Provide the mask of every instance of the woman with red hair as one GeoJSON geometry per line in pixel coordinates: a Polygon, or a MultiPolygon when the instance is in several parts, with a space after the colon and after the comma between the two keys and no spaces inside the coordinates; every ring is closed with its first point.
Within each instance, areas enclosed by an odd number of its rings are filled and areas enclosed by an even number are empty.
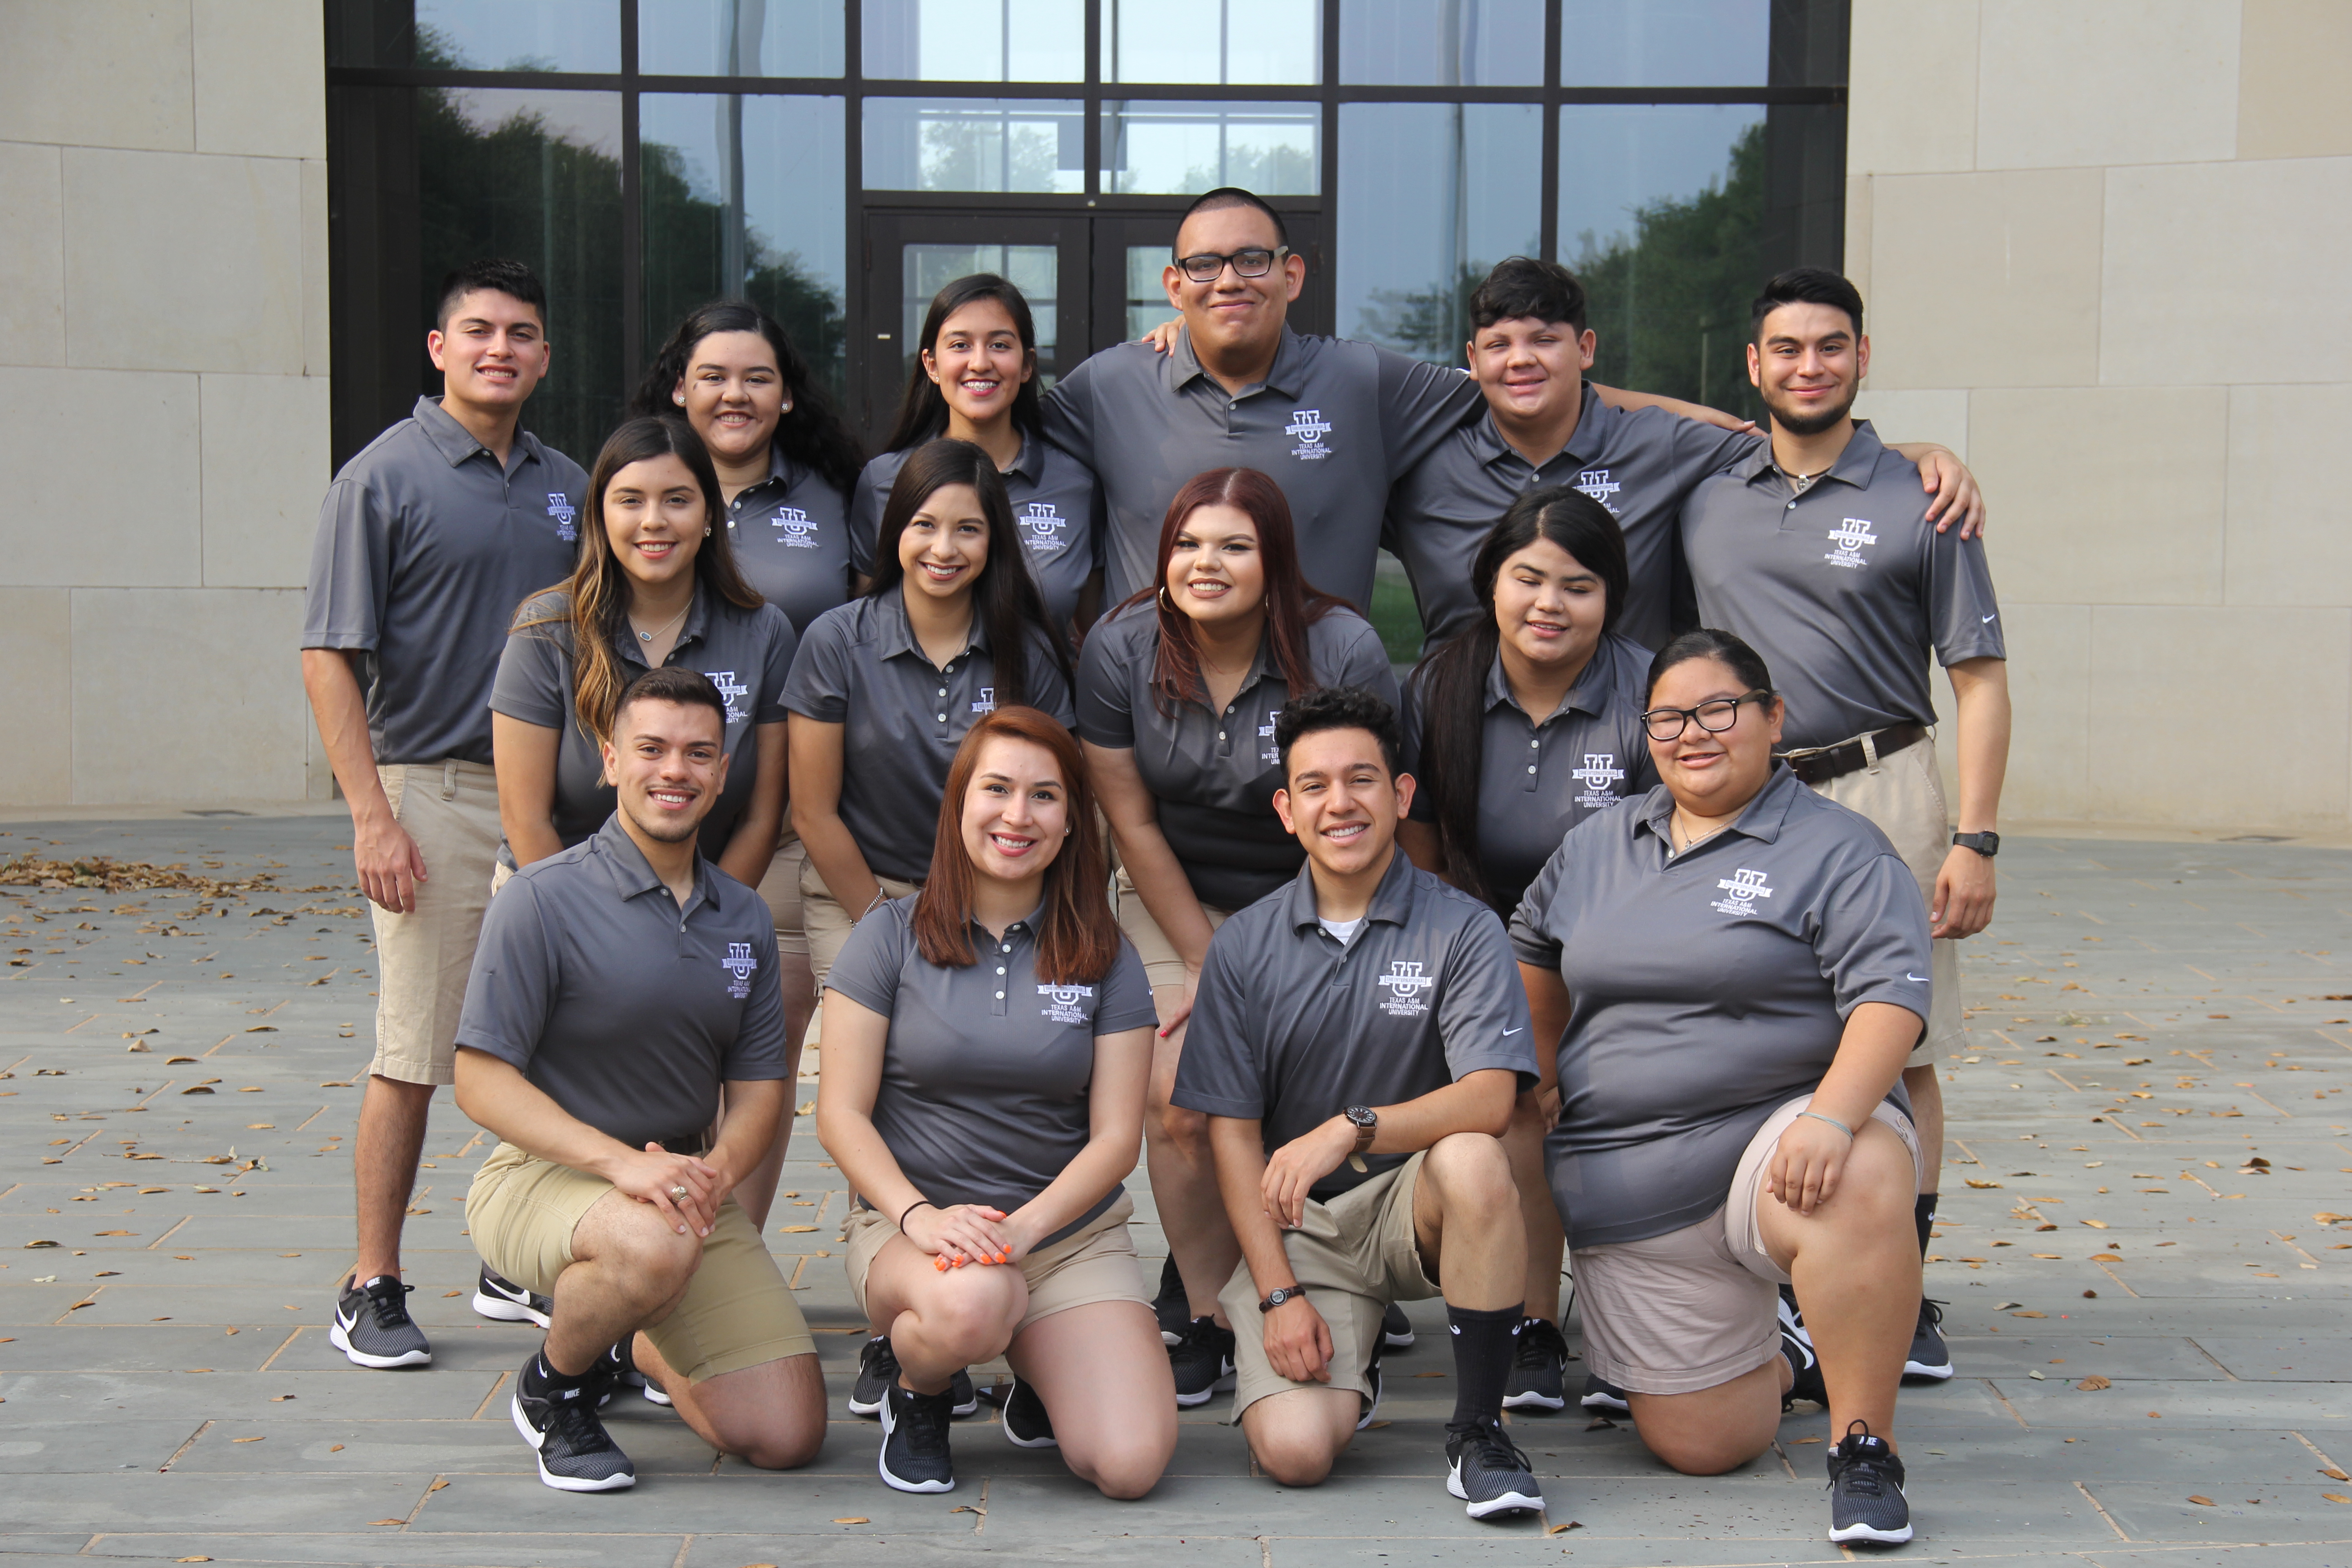
{"type": "Polygon", "coordinates": [[[1132,596],[1090,631],[1083,651],[1076,700],[1080,736],[1122,859],[1116,888],[1120,925],[1143,956],[1162,1025],[1151,1077],[1147,1149],[1153,1190],[1171,1254],[1156,1304],[1181,1405],[1201,1405],[1231,1378],[1232,1325],[1216,1321],[1217,1297],[1240,1258],[1219,1196],[1204,1115],[1169,1104],[1194,988],[1212,933],[1227,915],[1284,887],[1297,875],[1305,856],[1274,812],[1271,798],[1283,781],[1274,738],[1276,719],[1288,700],[1322,686],[1361,685],[1395,705],[1399,689],[1378,634],[1342,601],[1307,584],[1301,570],[1290,510],[1279,487],[1262,471],[1238,467],[1197,474],[1176,492],[1161,526],[1153,588],[1132,596]]]}

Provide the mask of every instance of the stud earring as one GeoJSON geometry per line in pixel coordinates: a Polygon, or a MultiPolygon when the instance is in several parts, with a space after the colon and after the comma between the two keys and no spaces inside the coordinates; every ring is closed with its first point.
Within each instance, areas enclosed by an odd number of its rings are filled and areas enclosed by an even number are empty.
{"type": "Polygon", "coordinates": [[[702,531],[703,537],[707,538],[710,537],[712,531],[710,527],[707,526],[702,531]]]}

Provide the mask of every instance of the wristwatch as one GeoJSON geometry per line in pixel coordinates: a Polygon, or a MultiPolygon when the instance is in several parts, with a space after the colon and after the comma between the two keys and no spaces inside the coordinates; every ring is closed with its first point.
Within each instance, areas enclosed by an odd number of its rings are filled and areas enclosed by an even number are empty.
{"type": "Polygon", "coordinates": [[[1344,1109],[1341,1114],[1357,1130],[1353,1152],[1360,1154],[1369,1149],[1377,1133],[1378,1124],[1377,1113],[1370,1107],[1351,1106],[1344,1109]]]}
{"type": "Polygon", "coordinates": [[[1968,847],[1988,859],[1996,857],[2000,847],[2000,836],[1997,832],[1987,831],[1979,833],[1954,833],[1951,839],[1953,846],[1968,847]]]}
{"type": "Polygon", "coordinates": [[[1303,1287],[1294,1285],[1276,1289],[1267,1294],[1259,1304],[1260,1313],[1267,1313],[1291,1300],[1301,1297],[1305,1294],[1303,1287]]]}

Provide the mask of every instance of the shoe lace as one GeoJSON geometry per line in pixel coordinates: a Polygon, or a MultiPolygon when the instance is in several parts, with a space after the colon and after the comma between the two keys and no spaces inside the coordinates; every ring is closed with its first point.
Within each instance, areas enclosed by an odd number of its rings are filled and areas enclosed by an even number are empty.
{"type": "Polygon", "coordinates": [[[415,1290],[415,1287],[385,1280],[373,1282],[366,1289],[375,1327],[380,1330],[390,1331],[408,1324],[412,1321],[405,1306],[405,1295],[415,1290]]]}
{"type": "Polygon", "coordinates": [[[574,1455],[607,1451],[614,1447],[596,1414],[596,1389],[587,1384],[573,1397],[550,1400],[549,1432],[574,1455]]]}
{"type": "Polygon", "coordinates": [[[1222,1353],[1225,1331],[1219,1329],[1213,1317],[1204,1316],[1194,1320],[1189,1324],[1178,1347],[1178,1352],[1197,1354],[1210,1352],[1222,1353]]]}
{"type": "Polygon", "coordinates": [[[1927,1325],[1939,1330],[1944,1317],[1943,1308],[1947,1303],[1935,1300],[1923,1298],[1921,1305],[1921,1319],[1927,1325]]]}
{"type": "Polygon", "coordinates": [[[1529,1320],[1522,1328],[1514,1357],[1516,1366],[1521,1369],[1537,1370],[1565,1359],[1566,1342],[1558,1327],[1549,1320],[1529,1320]]]}
{"type": "Polygon", "coordinates": [[[1850,1495],[1877,1498],[1885,1494],[1885,1479],[1876,1455],[1853,1451],[1850,1445],[1856,1435],[1866,1439],[1872,1436],[1866,1422],[1857,1419],[1850,1423],[1845,1439],[1842,1440],[1829,1485],[1832,1490],[1841,1487],[1850,1495]]]}
{"type": "Polygon", "coordinates": [[[1531,1473],[1532,1466],[1528,1456],[1510,1440],[1497,1422],[1483,1421],[1465,1434],[1465,1447],[1477,1465],[1488,1470],[1515,1470],[1531,1473]]]}
{"type": "Polygon", "coordinates": [[[887,1336],[878,1336],[868,1341],[864,1352],[866,1361],[866,1371],[868,1374],[883,1380],[886,1384],[896,1382],[898,1368],[892,1345],[887,1336]]]}
{"type": "Polygon", "coordinates": [[[917,1394],[901,1402],[897,1412],[897,1426],[913,1453],[927,1458],[944,1456],[949,1452],[948,1397],[944,1394],[933,1396],[917,1394]]]}

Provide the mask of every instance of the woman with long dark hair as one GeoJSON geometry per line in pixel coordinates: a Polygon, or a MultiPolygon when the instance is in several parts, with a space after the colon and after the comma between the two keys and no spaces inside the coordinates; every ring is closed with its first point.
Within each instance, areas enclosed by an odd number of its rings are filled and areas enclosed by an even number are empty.
{"type": "Polygon", "coordinates": [[[1017,1379],[1003,1405],[1004,1435],[1022,1447],[1058,1447],[1072,1471],[1116,1499],[1149,1492],[1171,1455],[1176,1434],[1170,1375],[1127,1225],[1133,1207],[1121,1184],[1137,1160],[1155,1015],[1140,960],[1118,930],[1106,896],[1107,860],[1078,746],[1063,724],[1033,708],[998,708],[968,731],[948,772],[927,882],[919,894],[883,904],[859,923],[829,974],[817,1130],[856,1196],[846,1226],[851,1289],[875,1331],[862,1352],[858,1392],[883,1419],[880,1477],[901,1491],[942,1492],[954,1485],[948,1431],[955,1383],[970,1365],[1004,1355],[1017,1379]]]}
{"type": "Polygon", "coordinates": [[[1087,636],[1079,677],[1080,735],[1122,859],[1116,888],[1121,925],[1143,956],[1162,1020],[1146,1134],[1153,1189],[1171,1253],[1157,1308],[1172,1349],[1180,1403],[1204,1402],[1230,1365],[1232,1326],[1216,1321],[1218,1296],[1240,1258],[1217,1188],[1204,1114],[1169,1104],[1194,988],[1212,933],[1225,917],[1296,878],[1305,855],[1272,808],[1282,782],[1275,720],[1287,701],[1320,686],[1362,685],[1394,704],[1397,686],[1378,634],[1342,601],[1308,585],[1300,567],[1290,510],[1278,485],[1255,468],[1222,468],[1194,476],[1171,499],[1160,531],[1153,585],[1118,606],[1087,636]]]}
{"type": "Polygon", "coordinates": [[[884,510],[872,584],[863,597],[820,616],[801,644],[784,699],[790,716],[793,822],[808,850],[800,885],[813,968],[819,985],[858,918],[883,899],[908,896],[929,876],[933,834],[949,766],[962,737],[979,717],[999,707],[1026,705],[1071,721],[1071,680],[1062,639],[1048,633],[1035,582],[1021,560],[1004,484],[985,451],[969,443],[942,438],[915,449],[901,469],[884,510]]]}
{"type": "Polygon", "coordinates": [[[975,274],[949,282],[929,303],[918,342],[918,355],[884,451],[866,465],[850,508],[853,566],[861,574],[871,573],[876,528],[900,467],[917,446],[944,437],[970,442],[986,450],[1003,479],[1025,559],[1035,574],[1052,626],[1082,631],[1093,618],[1100,586],[1098,521],[1104,514],[1100,487],[1091,469],[1045,439],[1036,374],[1036,335],[1031,309],[1018,287],[996,274],[975,274]]]}

